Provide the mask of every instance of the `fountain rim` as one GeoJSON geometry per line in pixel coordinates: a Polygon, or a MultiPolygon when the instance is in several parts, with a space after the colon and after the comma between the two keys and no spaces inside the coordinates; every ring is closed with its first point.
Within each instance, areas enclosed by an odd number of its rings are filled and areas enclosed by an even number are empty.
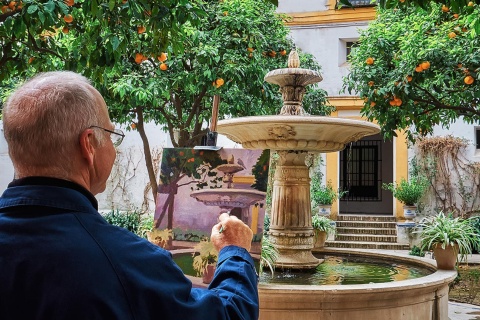
{"type": "Polygon", "coordinates": [[[457,271],[453,270],[441,270],[437,269],[434,260],[398,253],[382,253],[359,249],[348,250],[342,249],[325,248],[321,250],[313,250],[312,253],[340,254],[349,254],[361,257],[377,258],[385,260],[389,258],[414,265],[417,265],[435,271],[431,274],[420,278],[390,282],[363,284],[337,285],[302,285],[280,284],[274,284],[258,283],[259,290],[275,290],[275,292],[291,292],[295,290],[305,292],[316,292],[323,291],[336,294],[362,292],[366,290],[370,293],[386,292],[402,290],[407,290],[420,287],[425,288],[439,286],[443,284],[447,284],[454,280],[457,275],[457,271]]]}
{"type": "Polygon", "coordinates": [[[267,120],[273,124],[302,124],[306,123],[321,124],[346,125],[356,126],[364,128],[368,127],[377,131],[380,132],[380,128],[377,124],[364,120],[350,119],[346,118],[325,116],[307,115],[264,115],[260,116],[250,116],[219,120],[218,125],[219,133],[221,133],[220,127],[224,126],[246,124],[256,124],[260,123],[264,124],[267,120]]]}

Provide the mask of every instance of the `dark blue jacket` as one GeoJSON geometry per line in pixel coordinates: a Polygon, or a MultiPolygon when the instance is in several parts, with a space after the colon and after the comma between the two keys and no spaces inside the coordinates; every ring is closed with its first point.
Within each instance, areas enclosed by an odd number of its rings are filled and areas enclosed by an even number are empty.
{"type": "Polygon", "coordinates": [[[173,261],[170,253],[123,229],[108,224],[98,212],[87,194],[70,188],[40,185],[21,185],[8,188],[0,199],[0,319],[43,319],[47,320],[64,319],[74,320],[113,319],[135,319],[139,320],[156,319],[258,319],[258,305],[257,278],[252,259],[245,249],[232,246],[221,249],[215,276],[208,290],[195,288],[173,261]]]}

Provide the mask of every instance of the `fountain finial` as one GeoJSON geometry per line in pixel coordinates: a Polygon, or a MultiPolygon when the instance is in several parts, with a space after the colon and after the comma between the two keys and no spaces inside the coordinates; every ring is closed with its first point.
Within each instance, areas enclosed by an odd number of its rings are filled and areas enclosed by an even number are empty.
{"type": "Polygon", "coordinates": [[[293,49],[290,53],[288,59],[288,68],[299,68],[300,66],[300,61],[299,56],[295,49],[293,49]]]}

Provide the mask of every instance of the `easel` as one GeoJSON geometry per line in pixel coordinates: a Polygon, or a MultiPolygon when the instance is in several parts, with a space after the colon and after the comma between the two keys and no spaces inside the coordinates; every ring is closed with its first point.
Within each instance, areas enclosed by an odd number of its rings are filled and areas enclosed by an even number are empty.
{"type": "Polygon", "coordinates": [[[216,131],[218,118],[218,112],[220,99],[220,95],[214,95],[213,100],[212,115],[211,119],[210,126],[207,130],[206,136],[201,140],[201,146],[195,146],[194,149],[208,150],[212,150],[216,151],[221,149],[222,147],[216,146],[218,134],[216,131]]]}

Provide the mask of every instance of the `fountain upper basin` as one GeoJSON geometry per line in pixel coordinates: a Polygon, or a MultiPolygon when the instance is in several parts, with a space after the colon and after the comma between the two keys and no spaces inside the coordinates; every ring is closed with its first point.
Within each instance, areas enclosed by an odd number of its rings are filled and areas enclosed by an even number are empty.
{"type": "Polygon", "coordinates": [[[252,149],[295,150],[308,151],[331,152],[343,150],[348,143],[356,141],[366,136],[376,134],[380,132],[380,128],[378,125],[365,121],[332,117],[320,116],[295,116],[275,115],[273,116],[257,116],[237,118],[219,121],[217,129],[219,133],[238,143],[242,144],[243,148],[252,149]]]}
{"type": "Polygon", "coordinates": [[[242,208],[247,208],[257,202],[265,199],[265,192],[255,190],[243,189],[228,189],[220,188],[218,189],[203,189],[192,192],[190,196],[195,198],[199,201],[207,205],[231,208],[237,207],[242,208]]]}

